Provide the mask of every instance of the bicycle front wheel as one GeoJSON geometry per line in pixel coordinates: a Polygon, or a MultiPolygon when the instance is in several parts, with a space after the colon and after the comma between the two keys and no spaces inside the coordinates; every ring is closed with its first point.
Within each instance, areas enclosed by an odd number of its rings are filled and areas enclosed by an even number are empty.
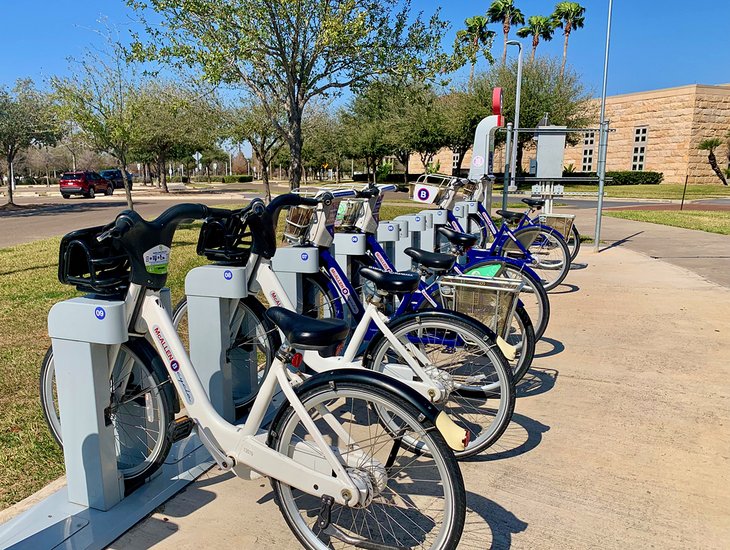
{"type": "MultiPolygon", "coordinates": [[[[536,342],[542,337],[548,325],[550,317],[550,303],[548,294],[540,280],[535,276],[521,267],[505,262],[501,259],[496,258],[492,260],[487,260],[473,264],[465,274],[471,276],[481,276],[480,268],[488,268],[500,264],[499,276],[521,281],[525,285],[520,295],[520,299],[533,324],[536,342]]],[[[486,271],[491,272],[492,268],[486,271]]]]}
{"type": "MultiPolygon", "coordinates": [[[[129,486],[149,476],[160,467],[168,453],[172,442],[169,432],[174,420],[174,392],[164,367],[151,345],[142,338],[133,338],[122,344],[110,374],[109,416],[115,432],[117,459],[117,466],[129,486]]],[[[53,436],[62,447],[62,434],[56,386],[55,365],[50,347],[41,366],[40,385],[40,395],[43,413],[53,436]]]]}
{"type": "MultiPolygon", "coordinates": [[[[490,446],[499,439],[511,420],[515,404],[514,386],[510,368],[495,342],[495,335],[482,325],[454,312],[434,310],[402,317],[388,325],[397,340],[413,353],[417,352],[425,361],[424,367],[426,371],[437,369],[432,374],[433,379],[442,383],[450,393],[446,399],[438,403],[439,407],[470,434],[470,440],[465,450],[454,452],[458,458],[465,458],[477,454],[490,446]]],[[[380,333],[371,344],[363,360],[363,366],[387,374],[393,371],[393,365],[408,365],[386,336],[380,333]]]]}
{"type": "MultiPolygon", "coordinates": [[[[280,344],[279,333],[270,321],[263,315],[265,308],[255,297],[250,296],[238,301],[230,323],[231,346],[228,351],[228,357],[231,364],[234,399],[237,415],[246,411],[254,401],[258,393],[260,385],[265,377],[274,359],[274,355],[280,344]]],[[[176,307],[172,316],[173,325],[189,353],[188,318],[187,298],[183,298],[176,307]]]]}
{"type": "Polygon", "coordinates": [[[558,286],[565,278],[570,268],[570,253],[563,237],[556,231],[551,228],[543,226],[526,226],[514,232],[514,237],[524,245],[527,244],[528,256],[517,247],[512,240],[507,240],[503,246],[497,251],[496,255],[516,258],[525,261],[540,277],[545,290],[549,291],[558,286]]]}
{"type": "Polygon", "coordinates": [[[570,256],[571,262],[575,260],[579,252],[581,245],[581,237],[579,232],[573,223],[571,230],[570,235],[566,236],[566,243],[570,252],[570,256]]]}
{"type": "MultiPolygon", "coordinates": [[[[341,382],[320,385],[299,396],[303,406],[336,455],[342,460],[350,476],[366,489],[371,497],[367,505],[358,507],[332,506],[330,523],[323,529],[318,522],[321,500],[272,478],[272,483],[276,501],[287,523],[301,544],[307,549],[344,548],[423,548],[448,550],[457,548],[464,524],[466,503],[462,476],[453,455],[440,434],[429,420],[419,421],[419,413],[412,404],[389,391],[367,385],[341,382]],[[415,453],[400,442],[406,437],[420,442],[423,451],[415,453]],[[379,420],[384,413],[399,427],[394,433],[379,420]]],[[[280,413],[270,431],[270,447],[309,466],[324,457],[290,404],[280,413]]]]}

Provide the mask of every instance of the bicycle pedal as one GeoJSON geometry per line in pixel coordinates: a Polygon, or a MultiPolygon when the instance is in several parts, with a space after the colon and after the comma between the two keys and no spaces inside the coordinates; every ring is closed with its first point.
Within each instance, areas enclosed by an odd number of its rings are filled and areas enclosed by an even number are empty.
{"type": "Polygon", "coordinates": [[[171,429],[171,433],[172,441],[175,442],[184,439],[190,435],[194,426],[194,422],[188,416],[183,416],[179,418],[174,420],[171,429]]]}

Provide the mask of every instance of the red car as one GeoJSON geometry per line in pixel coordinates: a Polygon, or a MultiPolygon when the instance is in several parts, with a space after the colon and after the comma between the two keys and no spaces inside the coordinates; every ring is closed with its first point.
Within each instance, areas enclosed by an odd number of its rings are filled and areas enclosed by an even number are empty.
{"type": "Polygon", "coordinates": [[[97,192],[103,192],[107,195],[112,195],[114,190],[112,183],[104,178],[96,172],[86,171],[76,171],[63,173],[59,182],[60,191],[64,199],[68,199],[71,195],[80,194],[88,198],[94,198],[97,192]]]}

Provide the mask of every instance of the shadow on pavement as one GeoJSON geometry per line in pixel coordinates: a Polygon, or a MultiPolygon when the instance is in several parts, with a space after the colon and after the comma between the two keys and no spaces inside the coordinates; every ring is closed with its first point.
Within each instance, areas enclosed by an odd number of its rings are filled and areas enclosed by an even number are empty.
{"type": "MultiPolygon", "coordinates": [[[[99,210],[112,208],[121,210],[126,208],[126,202],[116,202],[100,200],[77,200],[69,199],[69,204],[41,203],[29,208],[25,208],[18,210],[0,211],[0,218],[15,218],[32,217],[47,215],[53,215],[61,213],[99,210]]],[[[147,204],[146,202],[135,200],[135,208],[147,204]]]]}
{"type": "Polygon", "coordinates": [[[524,454],[536,448],[542,441],[543,433],[549,431],[550,427],[524,415],[514,413],[511,422],[498,441],[479,455],[466,460],[473,463],[488,462],[510,458],[524,454]]]}
{"type": "Polygon", "coordinates": [[[580,263],[573,262],[572,264],[571,262],[570,270],[580,270],[585,269],[589,266],[587,265],[589,264],[580,262],[580,263]]]}
{"type": "Polygon", "coordinates": [[[579,291],[581,289],[577,285],[566,283],[561,283],[557,288],[557,290],[553,290],[549,291],[549,295],[558,295],[574,293],[579,291]]]}
{"type": "Polygon", "coordinates": [[[519,398],[529,397],[543,394],[549,391],[555,386],[558,375],[558,371],[554,369],[534,368],[533,366],[518,383],[516,387],[516,396],[519,398]]]}
{"type": "Polygon", "coordinates": [[[517,517],[511,512],[493,501],[475,493],[467,491],[467,515],[464,530],[458,548],[464,550],[507,549],[511,547],[513,534],[523,532],[527,528],[528,524],[517,517]]]}
{"type": "Polygon", "coordinates": [[[543,336],[539,342],[537,343],[537,347],[540,351],[536,351],[534,358],[545,358],[557,355],[565,350],[564,345],[559,341],[555,339],[550,338],[543,336]],[[547,344],[550,348],[545,351],[541,351],[547,344]]]}
{"type": "Polygon", "coordinates": [[[608,250],[612,248],[620,246],[626,243],[631,241],[632,238],[644,233],[644,231],[640,231],[633,234],[618,240],[600,249],[600,252],[608,250]]]}

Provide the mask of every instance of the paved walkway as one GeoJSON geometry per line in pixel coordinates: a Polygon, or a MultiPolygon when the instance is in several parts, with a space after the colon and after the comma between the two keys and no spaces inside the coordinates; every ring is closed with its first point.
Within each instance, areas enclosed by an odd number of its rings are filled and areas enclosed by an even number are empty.
{"type": "MultiPolygon", "coordinates": [[[[574,271],[553,297],[553,319],[528,380],[521,384],[514,422],[497,445],[485,457],[461,464],[468,492],[468,519],[460,550],[499,548],[583,549],[588,548],[730,548],[730,414],[730,365],[727,360],[727,344],[730,333],[730,289],[715,285],[681,268],[626,248],[635,238],[600,254],[582,253],[579,259],[588,266],[574,271]]],[[[211,471],[111,546],[116,550],[221,548],[287,549],[298,547],[273,502],[268,481],[247,482],[211,471]]],[[[616,226],[606,231],[624,232],[630,228],[616,226]]]]}

